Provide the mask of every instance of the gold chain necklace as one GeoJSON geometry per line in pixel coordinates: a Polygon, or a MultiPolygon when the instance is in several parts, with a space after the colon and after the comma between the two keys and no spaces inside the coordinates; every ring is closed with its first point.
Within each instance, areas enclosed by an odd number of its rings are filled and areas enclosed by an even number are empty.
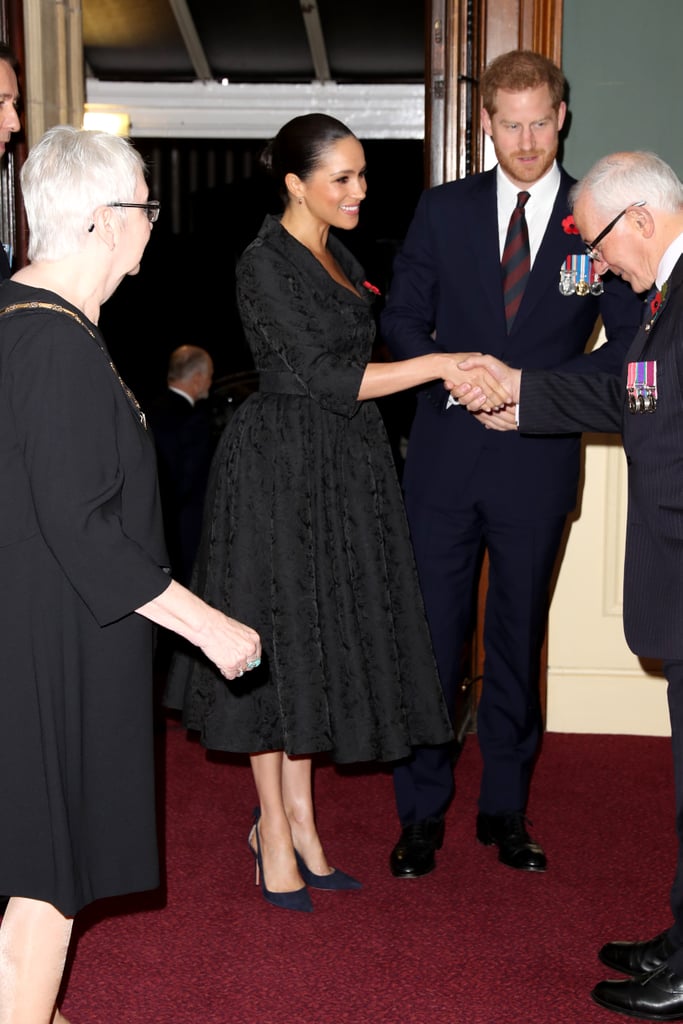
{"type": "Polygon", "coordinates": [[[147,429],[146,416],[132,391],[122,379],[115,365],[94,332],[81,318],[77,313],[58,304],[36,301],[20,303],[15,303],[0,310],[0,315],[19,311],[35,309],[44,309],[68,315],[85,330],[95,342],[107,359],[108,363],[145,430],[147,429]]]}

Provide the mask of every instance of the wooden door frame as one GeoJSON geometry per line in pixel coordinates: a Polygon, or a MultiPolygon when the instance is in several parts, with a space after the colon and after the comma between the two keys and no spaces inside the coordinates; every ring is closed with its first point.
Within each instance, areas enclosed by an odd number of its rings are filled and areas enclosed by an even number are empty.
{"type": "Polygon", "coordinates": [[[563,0],[428,0],[426,7],[425,102],[425,183],[430,186],[483,170],[483,147],[478,90],[479,70],[497,56],[512,49],[533,49],[547,56],[559,65],[562,55],[563,0]]]}

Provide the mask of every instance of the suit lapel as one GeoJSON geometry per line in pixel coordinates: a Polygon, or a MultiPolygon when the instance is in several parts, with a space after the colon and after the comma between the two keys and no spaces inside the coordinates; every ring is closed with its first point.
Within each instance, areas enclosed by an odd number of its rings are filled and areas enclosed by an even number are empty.
{"type": "Polygon", "coordinates": [[[471,254],[476,266],[480,281],[481,294],[486,296],[486,306],[493,312],[497,310],[504,321],[504,314],[497,205],[496,180],[496,169],[483,173],[480,179],[480,188],[467,207],[469,218],[469,231],[472,239],[471,254]]]}

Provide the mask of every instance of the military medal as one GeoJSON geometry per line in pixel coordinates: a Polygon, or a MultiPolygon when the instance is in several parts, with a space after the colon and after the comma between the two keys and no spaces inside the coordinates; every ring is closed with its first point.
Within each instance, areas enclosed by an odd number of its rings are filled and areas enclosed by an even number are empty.
{"type": "Polygon", "coordinates": [[[595,270],[592,262],[587,254],[569,254],[560,269],[560,275],[559,290],[562,295],[567,296],[575,294],[581,297],[591,294],[596,296],[602,294],[604,288],[600,276],[595,270]]]}
{"type": "Polygon", "coordinates": [[[593,296],[598,296],[604,293],[604,287],[602,279],[595,269],[595,264],[591,260],[590,273],[590,291],[593,296]]]}
{"type": "Polygon", "coordinates": [[[575,293],[575,283],[572,274],[571,269],[567,269],[564,264],[560,269],[560,276],[559,289],[561,294],[567,296],[575,293]]]}
{"type": "Polygon", "coordinates": [[[656,361],[637,361],[628,364],[627,377],[627,392],[629,412],[635,414],[655,411],[657,403],[657,366],[656,361]]]}
{"type": "Polygon", "coordinates": [[[587,254],[572,256],[572,261],[576,268],[575,272],[576,276],[576,291],[577,295],[582,296],[589,294],[590,288],[589,282],[590,274],[590,259],[587,254]]]}

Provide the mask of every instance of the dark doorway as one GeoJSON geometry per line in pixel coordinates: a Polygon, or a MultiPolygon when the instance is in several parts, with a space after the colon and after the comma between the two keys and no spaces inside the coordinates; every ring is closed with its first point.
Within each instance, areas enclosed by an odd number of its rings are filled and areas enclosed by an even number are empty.
{"type": "MultiPolygon", "coordinates": [[[[162,212],[144,256],[140,274],[125,281],[102,311],[101,325],[119,371],[143,403],[164,386],[167,355],[181,343],[199,344],[212,352],[218,378],[251,369],[251,359],[244,342],[234,299],[234,266],[240,254],[257,233],[266,212],[279,212],[280,202],[258,169],[258,156],[264,143],[258,140],[139,140],[134,142],[149,166],[150,195],[161,200],[162,212]]],[[[342,238],[364,266],[369,280],[385,295],[389,284],[394,255],[404,236],[423,185],[423,145],[420,140],[402,141],[372,140],[364,143],[368,165],[368,197],[364,204],[360,226],[342,238]]]]}

